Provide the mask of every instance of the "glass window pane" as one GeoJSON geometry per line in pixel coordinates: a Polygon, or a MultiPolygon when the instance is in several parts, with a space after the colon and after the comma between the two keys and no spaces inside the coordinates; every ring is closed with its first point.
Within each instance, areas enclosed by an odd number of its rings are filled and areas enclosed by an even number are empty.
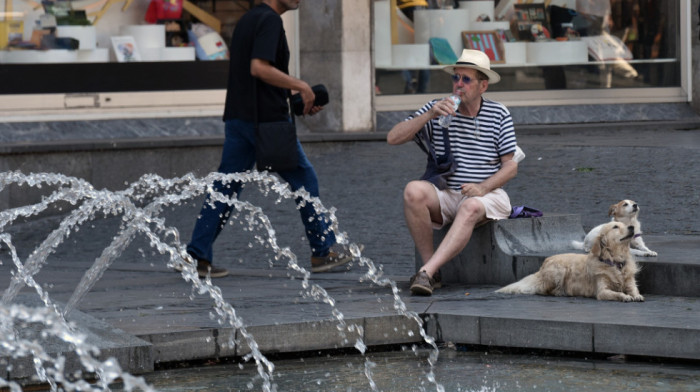
{"type": "Polygon", "coordinates": [[[140,91],[211,89],[225,89],[228,61],[228,41],[236,21],[254,3],[249,0],[218,2],[211,0],[83,0],[79,1],[35,0],[0,0],[0,62],[3,78],[2,94],[23,94],[140,91]]]}
{"type": "Polygon", "coordinates": [[[500,83],[488,86],[490,91],[558,90],[681,87],[680,3],[675,1],[649,0],[551,0],[546,7],[543,1],[528,2],[516,0],[476,1],[425,1],[426,8],[404,7],[408,3],[415,5],[416,1],[391,0],[375,2],[375,54],[377,90],[379,94],[448,93],[453,88],[450,79],[442,70],[445,58],[457,58],[464,47],[479,49],[491,54],[492,66],[503,77],[500,83]],[[495,48],[481,46],[483,32],[495,32],[500,41],[495,48]],[[446,40],[450,45],[436,45],[435,38],[446,40]],[[395,2],[396,8],[391,12],[390,7],[395,2]]]}

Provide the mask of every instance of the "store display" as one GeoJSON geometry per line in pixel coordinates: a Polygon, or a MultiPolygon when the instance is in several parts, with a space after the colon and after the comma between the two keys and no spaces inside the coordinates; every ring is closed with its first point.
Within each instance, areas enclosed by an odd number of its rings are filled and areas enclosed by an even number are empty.
{"type": "Polygon", "coordinates": [[[470,29],[469,25],[470,15],[468,9],[449,9],[445,10],[439,9],[417,10],[414,13],[415,39],[415,44],[427,44],[430,38],[439,37],[446,39],[450,44],[454,53],[460,53],[464,48],[462,40],[461,32],[470,29]]]}
{"type": "Polygon", "coordinates": [[[88,50],[96,48],[96,38],[97,36],[95,26],[84,26],[62,25],[56,27],[55,35],[58,37],[67,37],[76,39],[79,43],[79,49],[88,50]]]}
{"type": "Polygon", "coordinates": [[[431,38],[429,41],[431,52],[431,64],[447,65],[456,63],[458,58],[452,49],[448,41],[443,38],[431,38]]]}
{"type": "Polygon", "coordinates": [[[77,61],[77,55],[78,51],[74,50],[56,49],[50,49],[48,50],[22,50],[0,51],[0,62],[11,64],[32,64],[55,63],[71,63],[77,61]]]}
{"type": "Polygon", "coordinates": [[[105,48],[94,48],[96,49],[84,50],[77,50],[76,62],[93,63],[105,63],[110,61],[109,53],[109,49],[105,48]]]}
{"type": "Polygon", "coordinates": [[[602,34],[594,36],[581,37],[581,40],[586,43],[588,49],[588,53],[594,60],[599,61],[632,60],[633,56],[628,47],[616,36],[603,32],[602,34]]]}
{"type": "Polygon", "coordinates": [[[199,58],[201,60],[225,60],[229,58],[228,49],[222,37],[217,32],[213,32],[203,35],[197,39],[197,46],[201,48],[202,54],[199,58]]]}
{"type": "Polygon", "coordinates": [[[57,23],[56,18],[54,15],[48,14],[42,14],[44,15],[40,15],[36,25],[35,28],[40,29],[52,29],[57,27],[57,23]]]}
{"type": "Polygon", "coordinates": [[[469,30],[479,30],[483,31],[494,30],[503,30],[507,29],[510,30],[510,22],[506,21],[477,21],[468,23],[469,30]]]}
{"type": "Polygon", "coordinates": [[[511,26],[513,33],[517,35],[518,39],[524,41],[540,41],[545,40],[551,37],[547,20],[547,16],[544,4],[514,4],[515,16],[511,26]]]}
{"type": "Polygon", "coordinates": [[[397,7],[395,11],[396,19],[396,36],[397,40],[394,44],[411,44],[416,43],[415,38],[415,26],[414,21],[410,18],[403,12],[397,7]]]}
{"type": "Polygon", "coordinates": [[[505,41],[507,42],[503,42],[504,51],[505,63],[509,65],[514,65],[523,64],[527,63],[527,42],[511,42],[505,41]]]}
{"type": "MultiPolygon", "coordinates": [[[[105,30],[98,30],[95,25],[114,4],[122,2],[121,11],[126,12],[134,0],[102,0],[99,4],[73,1],[48,1],[33,3],[38,7],[43,7],[43,14],[30,14],[36,19],[31,22],[32,28],[26,42],[23,37],[26,20],[12,20],[0,21],[0,49],[11,48],[16,54],[3,55],[1,62],[72,62],[195,61],[197,57],[195,45],[190,43],[189,28],[185,12],[205,23],[212,34],[199,39],[203,60],[228,59],[228,49],[222,37],[218,34],[221,24],[217,18],[186,0],[151,0],[143,18],[153,24],[114,24],[106,27],[118,30],[104,37],[105,30]],[[98,38],[107,41],[101,44],[106,48],[99,48],[98,38]],[[74,53],[63,53],[53,49],[60,49],[74,53]],[[92,24],[87,17],[94,18],[92,24]]],[[[13,2],[7,1],[6,8],[11,7],[13,2]]]]}
{"type": "Polygon", "coordinates": [[[469,11],[471,18],[470,22],[483,21],[496,21],[494,12],[495,8],[495,0],[469,0],[467,1],[458,1],[459,9],[465,9],[469,11]]]}
{"type": "Polygon", "coordinates": [[[196,57],[200,60],[225,60],[229,58],[228,48],[223,39],[220,35],[208,26],[201,23],[194,23],[188,31],[189,38],[195,47],[196,57]]]}
{"type": "Polygon", "coordinates": [[[537,42],[526,42],[527,52],[527,63],[534,64],[545,65],[583,64],[588,62],[588,54],[586,42],[581,41],[539,41],[537,42]]]}
{"type": "MultiPolygon", "coordinates": [[[[592,24],[596,20],[556,5],[547,8],[543,3],[513,1],[512,20],[498,20],[492,1],[462,1],[458,9],[435,9],[417,10],[414,14],[415,44],[390,45],[390,32],[388,24],[375,22],[375,26],[386,26],[376,30],[377,42],[381,42],[382,33],[386,36],[384,48],[391,47],[391,56],[386,50],[380,55],[377,49],[377,58],[385,58],[384,63],[391,61],[392,67],[401,64],[410,68],[419,68],[425,61],[424,48],[417,47],[416,44],[429,43],[430,64],[444,64],[454,60],[454,54],[464,48],[477,49],[486,52],[493,64],[530,64],[534,65],[575,64],[588,63],[588,50],[594,50],[600,56],[608,56],[602,44],[603,40],[596,37],[597,47],[592,49],[585,43],[575,41],[580,33],[574,29],[563,30],[563,37],[560,23],[571,23],[571,19],[577,18],[574,27],[578,27],[585,20],[592,24]],[[558,23],[557,36],[553,36],[548,13],[550,9],[558,15],[551,18],[558,23]],[[459,29],[459,40],[455,35],[455,29],[459,29]],[[561,16],[562,11],[569,15],[569,18],[561,16]]],[[[389,1],[375,3],[375,9],[383,6],[384,14],[388,12],[389,1]]],[[[565,5],[570,2],[563,0],[549,3],[565,5]]],[[[608,52],[613,49],[608,41],[608,52]]]]}
{"type": "Polygon", "coordinates": [[[74,9],[71,2],[67,1],[62,1],[52,2],[46,1],[42,3],[46,15],[52,15],[55,17],[57,25],[91,25],[91,22],[88,20],[86,10],[74,9]]]}
{"type": "Polygon", "coordinates": [[[53,34],[46,34],[41,37],[40,47],[42,50],[51,49],[56,49],[77,50],[79,47],[79,42],[77,39],[66,37],[57,37],[53,34]]]}
{"type": "MultiPolygon", "coordinates": [[[[391,1],[374,1],[375,27],[374,59],[377,68],[391,68],[399,66],[411,69],[424,69],[437,64],[448,64],[456,60],[456,56],[464,47],[485,51],[494,64],[524,65],[577,64],[594,61],[630,60],[632,54],[625,43],[614,35],[603,33],[603,18],[574,10],[576,0],[555,0],[539,3],[523,0],[465,0],[451,3],[460,6],[415,10],[413,21],[404,17],[397,10],[399,44],[392,44],[390,21],[392,17],[391,1]],[[572,43],[582,37],[586,47],[572,43]],[[529,45],[525,42],[537,43],[543,45],[529,45]],[[505,15],[510,15],[510,19],[503,19],[505,15]]],[[[69,1],[43,2],[44,15],[34,15],[35,20],[0,20],[0,49],[10,47],[14,50],[53,49],[81,50],[76,56],[57,56],[55,61],[109,61],[105,55],[114,52],[111,61],[167,61],[222,60],[230,58],[227,46],[219,31],[222,23],[213,15],[194,5],[192,0],[149,0],[146,12],[140,11],[143,18],[153,24],[119,24],[113,41],[122,41],[127,36],[134,42],[122,42],[119,52],[107,40],[99,52],[98,38],[100,31],[87,19],[95,17],[94,23],[114,4],[123,2],[122,13],[132,4],[133,0],[103,0],[100,5],[78,6],[69,1]],[[196,34],[188,19],[191,15],[202,22],[194,24],[207,28],[196,34]],[[28,28],[26,41],[23,35],[27,22],[35,28],[28,28]]],[[[32,58],[31,53],[23,58],[32,58]]]]}
{"type": "Polygon", "coordinates": [[[183,47],[166,47],[160,49],[159,61],[196,61],[195,48],[191,46],[185,46],[183,47]]]}
{"type": "Polygon", "coordinates": [[[141,57],[137,43],[133,36],[112,36],[111,39],[114,52],[116,58],[118,62],[137,62],[141,61],[141,57]]]}
{"type": "Polygon", "coordinates": [[[166,46],[166,40],[165,25],[126,25],[124,26],[120,26],[119,35],[124,36],[131,36],[141,49],[158,48],[162,48],[166,46]]]}
{"type": "Polygon", "coordinates": [[[23,21],[17,20],[13,20],[11,16],[13,13],[12,0],[5,0],[4,16],[2,21],[0,21],[0,50],[4,49],[11,44],[22,41],[24,26],[23,21]]]}
{"type": "Polygon", "coordinates": [[[487,55],[493,64],[505,63],[504,48],[500,38],[496,31],[463,31],[462,34],[464,48],[469,49],[474,49],[479,50],[487,54],[487,55]]]}
{"type": "Polygon", "coordinates": [[[162,24],[165,26],[166,36],[166,47],[177,47],[188,46],[189,42],[190,42],[185,21],[181,19],[163,19],[158,21],[158,24],[162,24]]]}
{"type": "Polygon", "coordinates": [[[44,36],[47,35],[52,34],[52,31],[48,29],[36,29],[32,31],[32,35],[29,41],[32,45],[31,49],[38,49],[41,47],[41,43],[44,36]]]}
{"type": "Polygon", "coordinates": [[[600,35],[602,32],[603,18],[578,12],[572,9],[565,8],[552,5],[550,8],[550,15],[552,34],[553,38],[572,36],[570,35],[581,36],[589,36],[600,35]]]}
{"type": "Polygon", "coordinates": [[[517,41],[509,27],[507,28],[501,29],[497,29],[495,30],[502,42],[506,43],[507,42],[515,42],[517,41]]]}
{"type": "Polygon", "coordinates": [[[184,10],[193,16],[202,23],[203,23],[212,28],[215,32],[220,33],[221,31],[221,22],[219,19],[187,0],[182,0],[182,6],[184,10]]]}
{"type": "Polygon", "coordinates": [[[164,20],[175,20],[181,18],[183,9],[182,0],[151,0],[148,7],[144,18],[147,23],[154,24],[164,20]]]}
{"type": "Polygon", "coordinates": [[[5,48],[12,43],[21,41],[24,28],[23,21],[5,20],[0,22],[0,50],[5,48]]]}
{"type": "Polygon", "coordinates": [[[414,69],[428,68],[430,64],[430,45],[426,43],[427,44],[415,44],[393,45],[392,48],[392,61],[394,65],[400,65],[407,69],[413,68],[414,69]]]}
{"type": "Polygon", "coordinates": [[[94,16],[92,23],[93,25],[97,25],[99,21],[102,17],[113,4],[124,1],[125,3],[121,9],[122,12],[128,11],[127,10],[133,1],[134,0],[107,0],[101,4],[103,4],[102,8],[94,16]]]}
{"type": "Polygon", "coordinates": [[[554,0],[544,3],[516,0],[510,1],[504,0],[497,2],[500,11],[495,8],[494,1],[483,0],[459,1],[460,7],[455,9],[422,9],[414,11],[415,44],[392,44],[391,39],[389,1],[375,1],[375,63],[378,68],[395,67],[399,64],[414,69],[424,66],[426,52],[423,48],[415,45],[429,43],[429,64],[444,64],[455,61],[455,54],[464,48],[477,49],[486,52],[493,64],[522,65],[551,65],[584,64],[589,62],[589,51],[592,59],[628,59],[629,55],[615,39],[594,38],[581,42],[580,37],[596,32],[598,37],[601,33],[589,27],[599,21],[595,17],[583,14],[565,6],[575,6],[575,0],[554,0]],[[509,20],[498,19],[504,13],[512,16],[509,20]],[[509,4],[510,10],[502,8],[501,4],[509,4]]]}

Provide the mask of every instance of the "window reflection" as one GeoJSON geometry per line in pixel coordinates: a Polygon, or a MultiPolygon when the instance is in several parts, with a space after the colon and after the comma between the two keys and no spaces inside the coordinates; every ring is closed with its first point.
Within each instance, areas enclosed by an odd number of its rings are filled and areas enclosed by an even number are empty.
{"type": "MultiPolygon", "coordinates": [[[[407,25],[402,19],[398,0],[377,0],[375,4],[375,24],[375,47],[377,92],[387,95],[415,92],[405,88],[404,77],[408,63],[414,76],[418,69],[428,73],[425,79],[431,81],[426,87],[426,93],[445,93],[451,90],[450,78],[441,71],[432,40],[444,38],[455,53],[468,45],[466,40],[455,39],[455,33],[462,36],[493,32],[498,36],[505,61],[492,61],[494,66],[503,77],[502,82],[490,87],[490,91],[600,89],[623,88],[680,87],[680,2],[656,0],[568,0],[534,1],[512,0],[443,2],[438,8],[435,2],[429,2],[428,9],[413,11],[414,25],[407,25]],[[449,16],[453,14],[465,16],[456,26],[449,16]],[[412,55],[406,48],[412,49],[418,55],[412,55]],[[421,24],[418,19],[429,21],[421,24]],[[428,50],[425,56],[420,50],[428,50]]],[[[444,46],[437,52],[444,57],[444,46]]]]}
{"type": "MultiPolygon", "coordinates": [[[[167,61],[198,61],[224,60],[228,58],[227,42],[222,38],[222,24],[219,17],[212,9],[213,1],[167,0],[136,1],[132,0],[2,0],[0,6],[0,63],[11,64],[46,63],[156,62],[167,61]]],[[[222,15],[233,16],[229,10],[222,15]]],[[[248,9],[242,8],[238,15],[248,9]]]]}

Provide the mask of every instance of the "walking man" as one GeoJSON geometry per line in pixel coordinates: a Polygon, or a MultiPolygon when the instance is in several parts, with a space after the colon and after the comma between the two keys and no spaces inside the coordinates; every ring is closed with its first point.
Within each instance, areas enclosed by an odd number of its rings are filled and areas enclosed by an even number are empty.
{"type": "MultiPolygon", "coordinates": [[[[290,90],[298,91],[304,103],[304,116],[318,113],[322,108],[313,104],[315,96],[309,84],[288,74],[290,55],[281,16],[285,11],[298,9],[301,0],[264,0],[248,12],[237,23],[230,46],[231,58],[224,115],[225,129],[225,139],[221,161],[218,171],[225,174],[248,171],[255,165],[255,121],[261,122],[290,121],[288,98],[290,90]]],[[[224,277],[229,273],[226,269],[213,265],[213,244],[227,220],[231,207],[223,203],[217,203],[215,208],[209,206],[209,195],[202,208],[186,251],[197,261],[198,276],[224,277]]],[[[317,213],[311,203],[306,203],[299,209],[311,250],[311,272],[324,272],[349,262],[351,258],[350,253],[337,248],[335,237],[323,215],[317,213]]],[[[303,188],[314,197],[319,197],[319,185],[315,171],[297,139],[298,165],[295,169],[278,173],[280,177],[290,184],[293,191],[303,188]]],[[[216,183],[215,190],[227,196],[240,195],[241,183],[225,184],[216,183]]]]}

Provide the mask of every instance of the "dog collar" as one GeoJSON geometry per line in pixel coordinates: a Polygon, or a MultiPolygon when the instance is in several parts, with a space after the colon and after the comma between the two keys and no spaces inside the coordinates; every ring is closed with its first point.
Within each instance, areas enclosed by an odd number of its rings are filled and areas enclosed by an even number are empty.
{"type": "Polygon", "coordinates": [[[641,234],[636,234],[632,237],[635,238],[641,237],[641,234]]]}
{"type": "Polygon", "coordinates": [[[608,259],[600,259],[598,260],[606,264],[617,268],[620,270],[625,266],[625,262],[617,263],[612,260],[608,259]]]}

